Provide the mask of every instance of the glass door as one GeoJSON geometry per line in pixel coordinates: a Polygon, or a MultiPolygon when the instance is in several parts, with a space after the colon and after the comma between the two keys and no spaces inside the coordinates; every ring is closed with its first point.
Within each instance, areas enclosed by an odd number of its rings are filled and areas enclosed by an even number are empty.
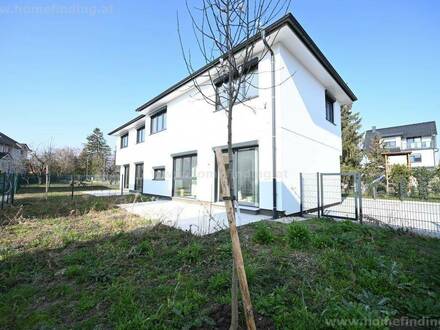
{"type": "Polygon", "coordinates": [[[143,188],[143,163],[139,164],[136,164],[135,167],[135,190],[141,192],[142,192],[143,188]]]}
{"type": "Polygon", "coordinates": [[[173,175],[173,196],[178,197],[186,197],[195,198],[196,196],[197,176],[196,172],[197,164],[197,155],[187,155],[189,156],[176,157],[174,158],[173,175]]]}
{"type": "Polygon", "coordinates": [[[123,180],[123,188],[125,189],[129,189],[129,173],[130,165],[124,165],[123,180]]]}

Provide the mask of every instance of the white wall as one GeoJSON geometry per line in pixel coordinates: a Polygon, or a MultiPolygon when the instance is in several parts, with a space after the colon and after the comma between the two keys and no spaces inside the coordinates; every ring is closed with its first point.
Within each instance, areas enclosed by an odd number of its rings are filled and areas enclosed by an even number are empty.
{"type": "Polygon", "coordinates": [[[411,163],[411,167],[415,168],[416,167],[435,167],[436,165],[436,157],[433,149],[422,149],[420,150],[412,150],[412,154],[421,154],[422,158],[422,162],[418,163],[411,163]]]}
{"type": "Polygon", "coordinates": [[[288,213],[298,212],[300,205],[300,173],[325,172],[340,172],[341,140],[340,113],[340,103],[336,101],[334,105],[335,119],[335,124],[326,120],[325,99],[325,86],[315,77],[285,48],[281,48],[280,77],[278,81],[285,81],[291,74],[293,79],[288,79],[280,88],[280,98],[279,143],[278,148],[279,152],[280,188],[282,195],[281,207],[288,213]]]}

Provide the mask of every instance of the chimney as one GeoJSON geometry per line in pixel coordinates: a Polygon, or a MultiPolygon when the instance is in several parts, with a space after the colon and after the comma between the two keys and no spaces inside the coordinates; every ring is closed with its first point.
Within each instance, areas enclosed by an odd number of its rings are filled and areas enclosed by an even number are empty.
{"type": "Polygon", "coordinates": [[[372,126],[372,132],[375,133],[376,133],[376,126],[372,126]]]}

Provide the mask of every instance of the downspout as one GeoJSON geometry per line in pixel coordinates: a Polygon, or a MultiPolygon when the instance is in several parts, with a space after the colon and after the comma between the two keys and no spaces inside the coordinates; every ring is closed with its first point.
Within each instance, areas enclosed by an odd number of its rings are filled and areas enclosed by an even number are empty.
{"type": "Polygon", "coordinates": [[[271,54],[271,80],[272,88],[271,86],[272,94],[272,170],[273,200],[273,209],[272,211],[273,219],[278,219],[277,204],[277,178],[276,174],[277,169],[276,158],[276,109],[275,86],[275,58],[274,53],[267,41],[264,29],[261,33],[262,40],[265,46],[271,54]]]}

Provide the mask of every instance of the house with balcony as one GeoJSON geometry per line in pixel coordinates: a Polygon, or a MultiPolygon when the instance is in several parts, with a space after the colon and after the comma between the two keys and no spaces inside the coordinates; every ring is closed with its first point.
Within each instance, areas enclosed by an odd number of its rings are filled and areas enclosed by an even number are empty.
{"type": "Polygon", "coordinates": [[[0,132],[0,173],[21,173],[25,170],[25,166],[24,161],[28,158],[28,154],[30,150],[26,143],[19,143],[5,134],[0,132]]]}
{"type": "MultiPolygon", "coordinates": [[[[275,211],[281,214],[292,214],[300,211],[301,172],[340,172],[341,140],[341,124],[340,107],[357,101],[355,95],[295,18],[290,13],[266,28],[265,35],[270,42],[273,53],[266,51],[261,35],[252,37],[255,58],[243,65],[252,83],[244,89],[243,101],[234,107],[233,132],[233,158],[234,194],[243,211],[266,213],[275,211]],[[272,81],[272,59],[275,63],[275,82],[272,81]],[[272,104],[272,92],[275,92],[275,108],[272,104]]],[[[122,189],[168,198],[193,200],[216,203],[222,201],[214,149],[219,148],[226,153],[227,131],[227,114],[216,105],[208,104],[199,94],[193,83],[193,79],[201,79],[221,62],[217,59],[167,89],[136,109],[139,115],[108,133],[116,138],[116,163],[120,168],[122,189]]],[[[204,84],[206,94],[215,93],[217,102],[221,102],[220,95],[224,81],[220,76],[215,86],[204,84]]],[[[237,46],[236,55],[241,51],[237,46]]]]}
{"type": "Polygon", "coordinates": [[[375,135],[379,137],[385,150],[384,154],[387,168],[397,164],[402,164],[412,168],[419,167],[423,167],[432,168],[438,166],[437,132],[435,120],[434,121],[426,122],[376,129],[378,128],[374,127],[365,133],[364,149],[369,149],[375,135]]]}

